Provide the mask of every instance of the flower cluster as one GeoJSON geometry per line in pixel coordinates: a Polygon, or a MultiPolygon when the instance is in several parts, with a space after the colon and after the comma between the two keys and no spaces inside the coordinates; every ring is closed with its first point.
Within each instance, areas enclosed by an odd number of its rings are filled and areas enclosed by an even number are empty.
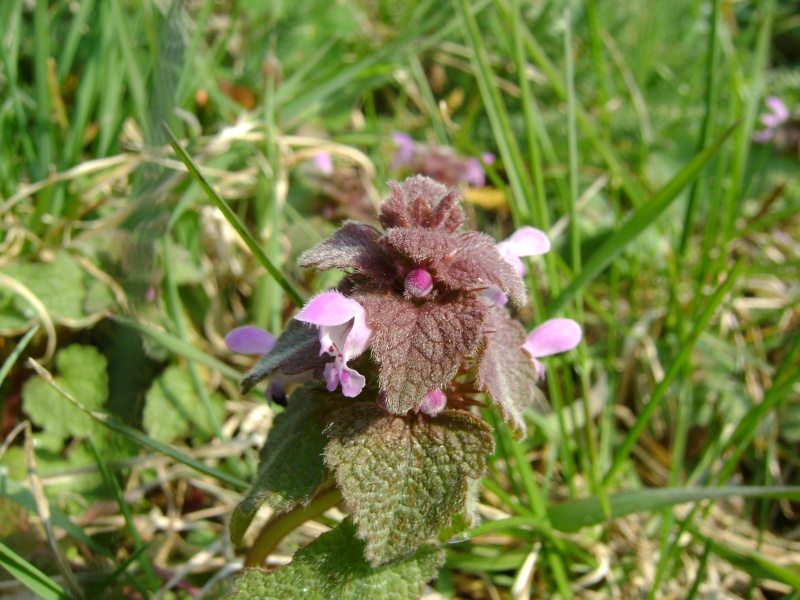
{"type": "Polygon", "coordinates": [[[391,183],[392,196],[383,203],[379,217],[382,229],[348,221],[332,236],[301,256],[300,266],[322,269],[338,268],[349,272],[337,289],[323,292],[309,300],[277,342],[254,328],[235,329],[226,340],[231,349],[239,352],[268,351],[256,367],[246,374],[241,387],[247,390],[267,376],[272,386],[294,381],[317,379],[347,397],[358,397],[368,387],[386,410],[399,415],[413,411],[434,417],[447,408],[460,408],[474,402],[473,395],[485,392],[514,426],[523,431],[522,412],[533,399],[535,383],[545,375],[539,358],[576,347],[583,334],[576,322],[564,318],[547,321],[528,335],[507,309],[507,303],[522,305],[526,300],[523,257],[549,252],[550,242],[543,232],[526,226],[498,245],[487,235],[463,229],[464,217],[458,192],[420,175],[401,183],[391,183]]]}
{"type": "MultiPolygon", "coordinates": [[[[427,176],[447,186],[462,186],[483,187],[486,182],[486,175],[481,161],[473,157],[464,158],[457,155],[453,149],[448,147],[427,145],[415,142],[407,134],[397,132],[392,135],[397,147],[389,167],[396,168],[405,167],[414,173],[427,176]]],[[[481,158],[485,164],[492,164],[496,160],[492,153],[483,153],[481,158]]]]}

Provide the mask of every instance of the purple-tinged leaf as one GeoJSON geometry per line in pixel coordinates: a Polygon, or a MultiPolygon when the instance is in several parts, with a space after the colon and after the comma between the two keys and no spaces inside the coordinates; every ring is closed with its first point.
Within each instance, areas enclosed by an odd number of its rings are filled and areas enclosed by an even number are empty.
{"type": "Polygon", "coordinates": [[[359,272],[382,281],[391,281],[395,274],[391,264],[380,247],[375,243],[380,234],[370,226],[350,221],[345,223],[334,234],[300,256],[298,263],[300,267],[314,267],[321,270],[327,270],[332,268],[345,269],[353,269],[359,272]]]}
{"type": "Polygon", "coordinates": [[[380,389],[386,392],[386,406],[397,415],[421,406],[430,390],[445,389],[455,376],[463,360],[476,352],[482,340],[484,314],[488,307],[479,297],[460,296],[453,299],[436,303],[424,303],[417,307],[413,302],[388,294],[354,294],[366,310],[368,324],[374,332],[372,344],[373,357],[380,363],[380,389]]]}
{"type": "Polygon", "coordinates": [[[461,199],[459,193],[427,177],[421,176],[407,178],[403,183],[391,182],[392,196],[383,203],[379,220],[388,229],[398,227],[404,228],[417,227],[439,230],[450,233],[458,231],[463,224],[464,216],[460,203],[461,199]]]}
{"type": "Polygon", "coordinates": [[[516,303],[521,305],[525,303],[525,289],[522,281],[512,265],[502,257],[491,237],[472,231],[455,236],[438,231],[417,228],[413,229],[396,228],[389,231],[380,238],[380,243],[392,248],[416,264],[424,265],[434,276],[434,280],[453,290],[479,291],[496,285],[516,303]]]}
{"type": "Polygon", "coordinates": [[[262,380],[268,377],[274,377],[281,383],[301,382],[313,379],[323,381],[323,373],[326,363],[331,361],[332,357],[325,355],[319,356],[320,343],[318,330],[296,320],[291,319],[270,352],[261,358],[257,364],[245,374],[240,382],[240,386],[242,393],[246,394],[262,380]]]}
{"type": "Polygon", "coordinates": [[[514,429],[518,437],[524,437],[526,428],[523,416],[524,410],[533,402],[536,387],[537,371],[530,357],[520,346],[526,341],[525,330],[520,324],[509,318],[506,308],[495,306],[489,310],[485,324],[487,332],[485,345],[481,354],[478,370],[478,381],[481,388],[499,408],[504,418],[514,429]]]}
{"type": "Polygon", "coordinates": [[[338,485],[358,527],[359,536],[366,540],[366,557],[374,567],[411,555],[423,542],[433,538],[457,516],[466,516],[471,479],[479,479],[485,471],[485,457],[493,452],[491,429],[484,421],[464,410],[446,410],[433,419],[418,415],[400,417],[389,414],[374,403],[362,403],[337,410],[327,431],[331,439],[325,454],[327,465],[335,471],[338,485]]]}

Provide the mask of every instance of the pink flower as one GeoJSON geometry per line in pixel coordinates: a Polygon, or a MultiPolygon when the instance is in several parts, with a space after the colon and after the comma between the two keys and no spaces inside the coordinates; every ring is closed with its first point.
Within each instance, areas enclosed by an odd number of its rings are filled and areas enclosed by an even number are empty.
{"type": "Polygon", "coordinates": [[[578,323],[570,319],[550,319],[535,329],[527,336],[527,340],[521,347],[530,354],[539,378],[544,378],[545,374],[544,365],[536,359],[567,351],[576,347],[582,339],[582,331],[578,323]]]}
{"type": "Polygon", "coordinates": [[[366,323],[364,308],[356,301],[336,291],[328,291],[317,295],[308,302],[295,319],[318,326],[321,349],[320,354],[327,353],[335,358],[334,362],[326,364],[324,374],[328,391],[333,391],[341,384],[343,396],[356,397],[365,386],[365,379],[361,374],[346,365],[349,360],[358,356],[370,346],[372,332],[366,323]]]}
{"type": "Polygon", "coordinates": [[[414,161],[416,153],[415,144],[411,137],[406,134],[399,132],[394,132],[392,137],[398,147],[390,163],[390,167],[395,168],[401,166],[411,166],[414,161]]]}
{"type": "Polygon", "coordinates": [[[550,241],[546,234],[542,231],[528,226],[524,226],[519,229],[508,238],[497,244],[497,248],[503,258],[513,266],[520,277],[524,277],[526,270],[524,265],[520,258],[526,256],[542,255],[550,251],[551,247],[550,241]]]}
{"type": "Polygon", "coordinates": [[[447,402],[446,394],[440,389],[436,389],[428,392],[427,396],[423,403],[418,407],[418,411],[433,417],[437,415],[445,409],[447,402]]]}
{"type": "MultiPolygon", "coordinates": [[[[520,258],[524,256],[531,256],[545,254],[551,249],[550,240],[544,232],[533,227],[525,226],[519,229],[508,238],[495,246],[504,260],[513,266],[517,274],[521,279],[526,274],[526,268],[520,258]]],[[[507,304],[509,298],[498,288],[493,286],[488,288],[483,292],[483,296],[490,304],[503,306],[507,304]]]]}
{"type": "MultiPolygon", "coordinates": [[[[486,183],[486,174],[482,163],[476,158],[467,158],[464,165],[464,181],[473,187],[484,187],[486,183]]],[[[484,153],[480,156],[485,164],[492,164],[495,162],[495,156],[491,153],[484,153]]]]}
{"type": "MultiPolygon", "coordinates": [[[[276,342],[275,336],[266,331],[254,326],[244,326],[233,329],[225,336],[225,343],[231,351],[241,354],[254,355],[263,355],[269,353],[273,348],[276,342]]],[[[265,396],[269,402],[274,401],[282,405],[286,395],[283,385],[275,379],[271,379],[265,392],[265,396]]]]}
{"type": "Polygon", "coordinates": [[[322,152],[315,154],[311,161],[318,170],[325,175],[331,175],[334,171],[333,162],[330,154],[326,152],[322,152]]]}
{"type": "Polygon", "coordinates": [[[783,124],[789,120],[790,112],[782,100],[774,96],[769,96],[764,100],[769,112],[763,113],[760,117],[760,122],[765,126],[765,130],[760,130],[753,133],[753,140],[760,143],[765,143],[771,140],[777,131],[783,124]]]}

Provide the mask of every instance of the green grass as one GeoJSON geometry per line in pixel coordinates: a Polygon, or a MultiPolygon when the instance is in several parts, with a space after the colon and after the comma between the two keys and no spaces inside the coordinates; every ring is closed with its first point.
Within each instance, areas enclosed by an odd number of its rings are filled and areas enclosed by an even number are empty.
{"type": "MultiPolygon", "coordinates": [[[[551,409],[529,414],[529,436],[517,443],[497,417],[497,448],[481,490],[481,524],[448,547],[447,565],[433,587],[447,597],[641,597],[703,597],[717,580],[730,597],[800,597],[797,531],[800,426],[799,195],[797,142],[753,143],[765,95],[779,95],[796,114],[800,101],[799,28],[790,3],[776,0],[585,3],[490,1],[223,3],[85,2],[0,2],[0,378],[0,399],[7,438],[2,448],[0,559],[7,572],[3,586],[25,586],[41,597],[68,597],[65,564],[88,595],[154,594],[178,574],[170,593],[175,599],[223,594],[245,553],[229,547],[224,524],[252,475],[272,414],[257,395],[241,398],[234,384],[252,360],[228,353],[222,337],[236,325],[254,323],[276,333],[304,298],[336,283],[336,274],[304,272],[295,259],[345,218],[362,218],[387,191],[386,179],[404,175],[390,166],[393,130],[473,156],[489,150],[499,158],[488,170],[494,208],[481,208],[474,190],[465,193],[474,225],[500,238],[526,223],[553,232],[554,251],[528,264],[532,305],[519,313],[529,329],[549,316],[573,317],[584,325],[585,341],[575,352],[550,360],[543,392],[551,409]],[[108,386],[83,388],[57,369],[58,351],[75,344],[97,347],[107,362],[108,386]],[[142,411],[173,392],[185,393],[192,415],[177,404],[175,434],[155,429],[142,411]],[[92,439],[55,436],[55,419],[77,419],[81,409],[91,415],[92,439]],[[322,185],[307,163],[316,152],[333,147],[338,180],[322,185]],[[51,417],[36,413],[32,378],[56,376],[51,417]],[[38,415],[28,445],[22,442],[29,413],[38,415]],[[181,367],[177,382],[162,375],[169,366],[181,367]]],[[[319,527],[307,523],[277,546],[283,556],[318,535],[319,527]]]]}

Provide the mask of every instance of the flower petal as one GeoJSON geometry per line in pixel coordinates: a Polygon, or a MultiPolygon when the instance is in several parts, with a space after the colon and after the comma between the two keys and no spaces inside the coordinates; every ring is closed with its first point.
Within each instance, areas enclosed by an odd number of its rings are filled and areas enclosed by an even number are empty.
{"type": "Polygon", "coordinates": [[[766,129],[759,131],[755,131],[752,136],[752,139],[756,142],[761,143],[765,143],[770,141],[774,136],[775,131],[772,129],[766,129]]]}
{"type": "Polygon", "coordinates": [[[342,354],[345,362],[351,358],[358,356],[369,346],[372,332],[366,323],[364,308],[355,300],[347,297],[336,290],[322,293],[311,299],[294,319],[319,326],[320,330],[321,353],[326,352],[333,353],[332,346],[342,354]]]}
{"type": "Polygon", "coordinates": [[[783,122],[777,115],[770,113],[765,113],[760,116],[760,121],[763,125],[769,129],[777,129],[783,122]]]}
{"type": "Polygon", "coordinates": [[[336,365],[336,361],[329,363],[325,365],[324,374],[324,378],[326,382],[326,386],[328,391],[334,391],[338,387],[339,381],[339,370],[336,365]]]}
{"type": "Polygon", "coordinates": [[[365,386],[365,377],[353,369],[343,365],[340,370],[339,375],[339,379],[341,383],[343,396],[351,398],[358,396],[365,386]]]}
{"type": "Polygon", "coordinates": [[[544,364],[535,358],[531,358],[532,361],[536,370],[537,376],[537,380],[545,379],[546,374],[546,370],[544,364]]]}
{"type": "Polygon", "coordinates": [[[410,166],[414,159],[416,151],[414,142],[411,137],[406,134],[399,132],[394,132],[392,137],[398,147],[391,161],[391,167],[404,166],[410,166]]]}
{"type": "Polygon", "coordinates": [[[527,336],[527,340],[522,346],[534,359],[566,351],[576,347],[582,338],[582,331],[578,323],[570,319],[550,319],[535,329],[527,336]]]}
{"type": "Polygon", "coordinates": [[[508,297],[498,286],[490,286],[482,291],[482,297],[492,306],[498,305],[505,306],[508,302],[508,297]]]}
{"type": "Polygon", "coordinates": [[[332,158],[330,154],[326,152],[321,152],[314,155],[312,162],[316,167],[319,171],[326,175],[332,174],[334,170],[332,158]]]}
{"type": "Polygon", "coordinates": [[[785,122],[790,117],[790,111],[782,100],[775,96],[770,96],[765,99],[765,103],[767,106],[778,119],[780,123],[785,122]]]}
{"type": "Polygon", "coordinates": [[[542,231],[532,227],[526,226],[519,229],[508,238],[497,245],[499,250],[504,256],[511,255],[518,257],[538,255],[544,254],[550,251],[551,247],[551,243],[546,234],[542,231]]]}
{"type": "Polygon", "coordinates": [[[465,161],[464,168],[464,181],[470,185],[479,188],[484,186],[486,181],[486,175],[483,166],[477,158],[469,158],[465,161]]]}
{"type": "Polygon", "coordinates": [[[311,299],[294,318],[298,320],[319,326],[333,326],[345,324],[358,315],[364,316],[364,309],[358,302],[337,291],[333,290],[321,293],[311,299]]]}
{"type": "Polygon", "coordinates": [[[355,397],[360,394],[364,387],[366,382],[365,378],[358,372],[348,367],[338,358],[335,361],[326,365],[324,375],[327,385],[328,391],[334,391],[341,383],[342,393],[345,397],[355,397]]]}
{"type": "Polygon", "coordinates": [[[266,354],[271,351],[275,344],[275,337],[265,330],[252,326],[243,326],[230,331],[225,338],[225,343],[231,351],[242,354],[266,354]]]}
{"type": "Polygon", "coordinates": [[[268,384],[265,393],[265,397],[270,405],[274,402],[275,403],[281,406],[286,406],[286,392],[283,384],[275,380],[271,380],[268,384]]]}

